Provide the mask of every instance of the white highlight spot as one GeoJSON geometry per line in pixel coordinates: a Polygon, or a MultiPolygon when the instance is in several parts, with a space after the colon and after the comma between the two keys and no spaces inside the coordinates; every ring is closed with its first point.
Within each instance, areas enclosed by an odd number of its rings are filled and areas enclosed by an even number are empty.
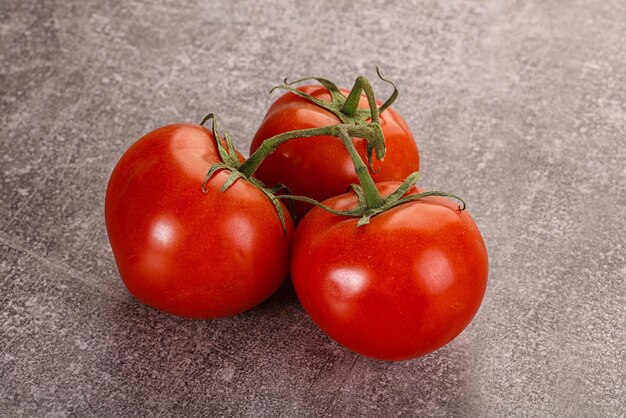
{"type": "Polygon", "coordinates": [[[331,276],[332,281],[336,284],[338,289],[340,289],[341,296],[348,298],[352,297],[360,293],[364,289],[366,282],[366,274],[363,270],[355,268],[342,268],[334,271],[331,276]]]}
{"type": "Polygon", "coordinates": [[[252,248],[256,239],[253,226],[250,220],[244,216],[233,216],[228,221],[226,225],[231,235],[236,238],[236,242],[241,250],[246,253],[252,250],[252,248]]]}
{"type": "Polygon", "coordinates": [[[155,240],[159,243],[166,246],[170,244],[172,240],[173,234],[173,229],[171,225],[167,221],[159,220],[154,226],[152,233],[155,240]]]}
{"type": "Polygon", "coordinates": [[[453,273],[450,265],[448,259],[445,254],[437,250],[431,250],[425,252],[420,258],[415,266],[417,274],[421,276],[424,284],[432,294],[438,294],[444,292],[451,286],[453,279],[453,273]]]}

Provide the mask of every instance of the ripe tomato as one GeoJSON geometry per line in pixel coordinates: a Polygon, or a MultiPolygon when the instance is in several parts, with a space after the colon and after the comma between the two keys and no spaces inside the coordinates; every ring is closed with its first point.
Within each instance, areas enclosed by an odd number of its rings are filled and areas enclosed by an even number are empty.
{"type": "MultiPolygon", "coordinates": [[[[330,136],[295,139],[280,145],[260,166],[254,175],[268,185],[285,184],[293,194],[306,196],[319,201],[344,193],[351,184],[358,182],[352,162],[340,139],[330,136]]],[[[335,125],[342,122],[335,114],[289,91],[275,101],[269,109],[251,144],[250,153],[254,152],[267,139],[279,134],[289,131],[335,125]]],[[[417,146],[408,126],[401,116],[390,107],[380,115],[380,123],[385,138],[386,152],[384,161],[374,161],[372,175],[375,182],[394,180],[400,181],[419,169],[419,156],[417,146]]],[[[327,89],[321,86],[309,85],[297,88],[319,100],[330,101],[331,97],[327,89]]],[[[295,202],[295,213],[299,219],[313,206],[300,202],[295,202]]],[[[365,140],[358,138],[352,140],[363,159],[367,154],[365,140]]],[[[362,96],[358,108],[367,109],[368,105],[366,98],[362,96]]],[[[346,96],[348,91],[341,89],[346,96]]]]}
{"type": "MultiPolygon", "coordinates": [[[[358,353],[379,359],[398,360],[420,356],[442,347],[462,332],[477,312],[485,293],[488,271],[488,257],[481,234],[468,213],[459,210],[452,200],[439,197],[428,197],[397,206],[373,217],[368,225],[357,227],[358,219],[334,215],[316,207],[303,218],[296,231],[292,245],[291,275],[296,292],[303,306],[317,325],[337,342],[358,353]]],[[[351,192],[327,200],[324,204],[336,210],[354,209],[358,198],[351,192]]],[[[399,187],[398,182],[386,182],[377,185],[382,195],[388,195],[399,187]]],[[[412,187],[409,194],[422,192],[412,187]]]]}
{"type": "Polygon", "coordinates": [[[180,316],[196,318],[215,318],[236,314],[251,308],[266,299],[277,289],[288,273],[289,245],[293,225],[289,216],[285,215],[287,233],[285,234],[275,208],[266,196],[254,185],[241,178],[223,193],[219,191],[228,176],[228,171],[218,171],[206,185],[207,193],[203,193],[201,186],[210,166],[222,162],[212,132],[198,125],[178,124],[162,127],[147,134],[128,149],[116,166],[109,181],[106,195],[105,214],[108,234],[118,268],[125,285],[136,298],[153,307],[180,316]]]}

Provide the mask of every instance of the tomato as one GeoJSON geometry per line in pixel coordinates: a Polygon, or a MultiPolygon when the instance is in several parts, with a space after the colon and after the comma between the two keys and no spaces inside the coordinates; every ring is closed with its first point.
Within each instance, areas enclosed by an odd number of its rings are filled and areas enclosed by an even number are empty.
{"type": "MultiPolygon", "coordinates": [[[[281,145],[260,166],[254,175],[268,185],[283,184],[295,195],[302,195],[321,201],[345,192],[350,184],[358,182],[351,158],[338,138],[330,136],[294,139],[281,145]]],[[[270,107],[251,144],[250,153],[254,152],[268,138],[289,131],[335,125],[342,122],[336,115],[304,98],[288,92],[275,101],[270,107]]],[[[401,116],[391,108],[387,108],[379,117],[386,144],[386,154],[384,160],[374,162],[372,176],[376,182],[391,180],[401,181],[411,173],[419,169],[419,156],[417,146],[409,128],[401,116]]],[[[330,101],[331,97],[327,89],[321,86],[308,85],[297,88],[301,91],[323,101],[330,101]]],[[[362,158],[366,156],[366,142],[362,139],[354,137],[353,141],[362,158]]],[[[312,207],[308,204],[295,202],[296,216],[301,217],[312,207]]],[[[358,107],[364,109],[368,107],[367,101],[363,95],[358,107]]]]}
{"type": "MultiPolygon", "coordinates": [[[[464,330],[477,312],[486,290],[488,270],[488,256],[481,234],[469,214],[460,210],[451,200],[440,197],[427,197],[399,205],[371,218],[370,223],[357,227],[358,219],[333,215],[317,207],[311,210],[299,223],[292,245],[291,274],[295,290],[304,308],[319,327],[332,338],[349,349],[369,357],[388,360],[408,359],[423,355],[444,346],[464,330]]],[[[357,196],[351,192],[327,200],[324,204],[336,210],[353,209],[357,204],[357,196]]],[[[376,185],[382,195],[388,195],[399,187],[399,182],[386,182],[376,185]]],[[[407,194],[422,193],[413,186],[407,194]]]]}
{"type": "Polygon", "coordinates": [[[210,166],[222,162],[213,134],[207,129],[198,125],[177,124],[162,127],[146,135],[129,148],[117,164],[108,183],[105,206],[106,226],[118,269],[127,288],[137,299],[155,308],[180,316],[195,318],[215,318],[236,314],[251,308],[266,299],[277,289],[288,273],[290,240],[293,230],[291,219],[286,215],[286,234],[271,201],[254,185],[241,178],[223,193],[219,191],[229,174],[227,170],[218,171],[206,184],[207,193],[203,193],[202,185],[210,166]]]}

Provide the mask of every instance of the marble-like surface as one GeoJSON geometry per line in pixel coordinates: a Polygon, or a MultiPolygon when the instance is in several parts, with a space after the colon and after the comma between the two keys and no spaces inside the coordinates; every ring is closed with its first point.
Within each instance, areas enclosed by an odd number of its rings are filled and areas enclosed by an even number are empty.
{"type": "Polygon", "coordinates": [[[0,416],[368,416],[458,415],[463,416],[623,416],[626,411],[626,5],[622,0],[495,2],[468,1],[317,1],[310,4],[282,1],[69,1],[1,0],[0,9],[0,416]],[[267,90],[285,76],[322,75],[349,86],[358,73],[373,77],[376,64],[402,91],[395,107],[407,118],[422,152],[423,185],[464,195],[485,237],[491,259],[489,287],[481,310],[466,331],[448,346],[428,356],[408,362],[390,363],[366,359],[343,349],[323,335],[305,315],[288,283],[267,302],[245,314],[217,321],[189,321],[160,313],[133,300],[120,281],[106,236],[103,218],[103,199],[108,176],[123,151],[141,135],[161,125],[178,121],[195,122],[213,110],[244,152],[272,99],[267,90]]]}

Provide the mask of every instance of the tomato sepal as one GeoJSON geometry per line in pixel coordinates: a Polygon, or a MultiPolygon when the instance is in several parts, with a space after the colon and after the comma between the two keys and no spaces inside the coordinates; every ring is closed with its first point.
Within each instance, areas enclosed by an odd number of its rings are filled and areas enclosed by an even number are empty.
{"type": "MultiPolygon", "coordinates": [[[[357,197],[358,201],[356,208],[350,210],[338,211],[312,199],[293,196],[284,196],[283,198],[303,201],[317,206],[335,215],[360,218],[357,223],[357,227],[369,224],[372,217],[385,212],[399,205],[430,196],[437,196],[453,198],[458,200],[463,204],[459,206],[459,211],[465,210],[466,204],[463,199],[454,194],[440,191],[429,191],[417,194],[405,196],[409,189],[415,185],[421,176],[418,170],[409,175],[395,191],[386,197],[382,197],[363,160],[358,153],[351,139],[347,125],[336,125],[337,129],[336,134],[342,141],[353,162],[360,184],[352,184],[351,187],[357,197]]],[[[375,125],[374,121],[369,126],[375,125]]]]}
{"type": "MultiPolygon", "coordinates": [[[[305,99],[334,114],[343,124],[362,126],[376,124],[381,130],[379,122],[379,115],[392,105],[399,93],[395,84],[391,81],[382,77],[380,70],[377,66],[376,71],[379,78],[393,87],[393,92],[381,106],[377,107],[374,91],[368,79],[363,76],[359,76],[347,96],[342,92],[334,82],[320,77],[306,77],[291,81],[285,78],[283,84],[271,88],[270,93],[277,89],[285,90],[305,99]],[[331,97],[330,101],[321,100],[292,86],[299,83],[312,80],[317,81],[328,91],[331,97]],[[368,100],[369,109],[359,109],[358,105],[363,92],[368,100]]],[[[384,140],[382,147],[379,142],[365,138],[367,146],[367,164],[372,172],[377,173],[373,166],[373,157],[374,151],[378,160],[382,161],[384,157],[384,140]]]]}
{"type": "MultiPolygon", "coordinates": [[[[256,187],[265,195],[275,208],[280,221],[284,234],[287,235],[287,228],[284,213],[280,202],[276,197],[277,192],[283,190],[290,191],[284,186],[279,184],[271,188],[266,187],[261,180],[246,174],[240,170],[243,164],[240,159],[231,137],[228,132],[224,132],[223,139],[219,132],[216,118],[214,113],[210,113],[203,118],[200,124],[202,126],[210,120],[212,120],[212,130],[216,143],[218,151],[222,161],[211,166],[202,184],[202,188],[203,193],[208,193],[207,184],[214,174],[222,170],[228,170],[230,172],[226,180],[220,188],[220,192],[224,192],[230,188],[239,178],[252,184],[256,187]]],[[[292,213],[292,206],[290,203],[289,208],[292,213]]]]}

